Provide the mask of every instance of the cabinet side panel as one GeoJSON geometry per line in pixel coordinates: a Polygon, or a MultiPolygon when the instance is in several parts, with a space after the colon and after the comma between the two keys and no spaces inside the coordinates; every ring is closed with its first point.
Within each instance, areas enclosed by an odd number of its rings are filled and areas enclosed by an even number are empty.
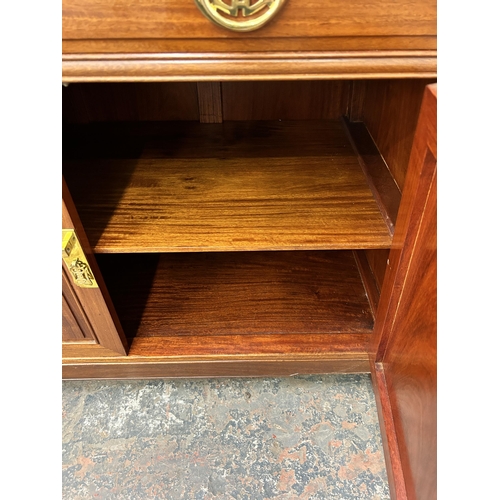
{"type": "Polygon", "coordinates": [[[357,86],[353,86],[353,99],[359,110],[359,103],[355,99],[361,96],[362,104],[361,117],[373,138],[386,162],[400,190],[403,188],[423,95],[425,87],[436,80],[418,79],[409,79],[407,80],[368,80],[357,86]]]}
{"type": "MultiPolygon", "coordinates": [[[[427,79],[414,79],[412,80],[376,80],[354,81],[351,88],[351,94],[349,102],[349,116],[351,121],[363,121],[368,129],[398,186],[401,190],[404,184],[424,90],[427,85],[436,81],[427,79]]],[[[366,256],[378,285],[382,288],[389,254],[388,250],[366,250],[366,256]]]]}

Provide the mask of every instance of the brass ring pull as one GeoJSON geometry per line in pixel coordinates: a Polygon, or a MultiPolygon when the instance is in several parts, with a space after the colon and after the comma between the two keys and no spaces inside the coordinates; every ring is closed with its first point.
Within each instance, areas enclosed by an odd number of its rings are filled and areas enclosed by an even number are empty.
{"type": "Polygon", "coordinates": [[[242,32],[253,31],[265,25],[269,20],[273,18],[287,0],[227,0],[227,4],[225,0],[195,0],[196,5],[206,17],[218,25],[233,31],[242,32]]]}

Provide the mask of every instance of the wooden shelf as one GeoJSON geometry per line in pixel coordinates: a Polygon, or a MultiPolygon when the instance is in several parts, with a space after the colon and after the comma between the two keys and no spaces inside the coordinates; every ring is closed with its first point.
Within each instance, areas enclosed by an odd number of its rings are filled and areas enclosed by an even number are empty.
{"type": "Polygon", "coordinates": [[[298,121],[294,122],[226,122],[222,124],[201,124],[194,122],[82,125],[65,127],[63,171],[89,239],[96,253],[298,250],[389,248],[392,237],[341,123],[330,121],[298,121]]]}
{"type": "Polygon", "coordinates": [[[129,339],[163,337],[170,340],[163,346],[184,355],[195,352],[236,354],[251,351],[255,354],[290,349],[302,352],[330,350],[336,336],[355,336],[351,340],[359,349],[360,337],[371,333],[373,328],[373,315],[352,251],[305,251],[301,252],[260,252],[100,255],[98,261],[123,327],[129,339]],[[269,343],[268,335],[275,336],[285,335],[280,341],[269,343]]]}

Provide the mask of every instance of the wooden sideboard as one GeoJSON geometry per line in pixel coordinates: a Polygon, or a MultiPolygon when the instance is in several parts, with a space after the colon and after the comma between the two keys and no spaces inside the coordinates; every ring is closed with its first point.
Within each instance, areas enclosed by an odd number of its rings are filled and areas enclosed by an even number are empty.
{"type": "Polygon", "coordinates": [[[436,2],[288,0],[269,22],[254,32],[234,32],[210,22],[192,0],[119,0],[109,3],[98,0],[63,0],[63,377],[68,379],[236,376],[285,376],[310,373],[371,372],[377,397],[392,496],[398,499],[432,499],[436,494],[436,2]]]}

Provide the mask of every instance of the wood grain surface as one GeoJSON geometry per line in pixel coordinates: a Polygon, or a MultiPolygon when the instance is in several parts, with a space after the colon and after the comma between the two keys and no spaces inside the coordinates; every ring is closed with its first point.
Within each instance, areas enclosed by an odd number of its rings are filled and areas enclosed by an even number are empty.
{"type": "MultiPolygon", "coordinates": [[[[206,337],[198,335],[174,336],[136,337],[133,341],[129,355],[119,360],[128,363],[134,363],[142,360],[146,363],[166,361],[211,361],[232,360],[249,361],[253,359],[283,359],[310,360],[336,359],[351,360],[367,360],[367,343],[370,339],[368,334],[274,334],[260,335],[222,335],[206,337]]],[[[114,358],[111,362],[118,362],[114,358]]]]}
{"type": "Polygon", "coordinates": [[[221,123],[223,120],[221,86],[220,82],[197,82],[198,99],[200,122],[203,123],[221,123]]]}
{"type": "Polygon", "coordinates": [[[261,52],[185,53],[126,54],[122,52],[109,54],[68,54],[63,56],[62,69],[62,82],[174,82],[276,80],[374,79],[391,78],[435,78],[437,73],[436,51],[383,51],[379,50],[367,51],[354,50],[329,52],[324,51],[312,52],[261,52]]]}
{"type": "Polygon", "coordinates": [[[150,358],[146,356],[121,358],[98,358],[83,360],[67,359],[63,361],[62,372],[63,379],[140,379],[169,378],[244,377],[285,377],[306,374],[353,373],[369,373],[369,363],[365,354],[343,357],[334,354],[320,358],[316,355],[305,358],[299,355],[285,355],[271,356],[266,359],[235,359],[189,360],[185,361],[150,358]]]}
{"type": "Polygon", "coordinates": [[[358,156],[359,160],[378,205],[392,235],[393,234],[401,197],[400,191],[392,175],[364,124],[352,122],[344,118],[343,123],[354,150],[358,156]]]}
{"type": "MultiPolygon", "coordinates": [[[[128,348],[127,341],[122,329],[90,245],[66,183],[63,176],[62,183],[62,229],[74,229],[99,288],[83,288],[73,285],[68,279],[66,284],[71,287],[71,294],[81,307],[81,312],[85,317],[80,318],[80,324],[87,324],[92,327],[93,337],[104,347],[116,353],[126,355],[128,348]]],[[[77,315],[79,310],[75,308],[72,313],[77,315]]],[[[66,295],[68,298],[70,294],[66,289],[66,295]]]]}
{"type": "Polygon", "coordinates": [[[353,252],[358,268],[368,299],[372,312],[375,318],[380,296],[380,289],[366,257],[365,251],[361,250],[357,250],[353,252]]]}
{"type": "Polygon", "coordinates": [[[382,363],[374,363],[371,368],[372,381],[380,425],[381,436],[384,449],[384,456],[386,467],[391,498],[394,500],[408,500],[407,491],[401,460],[400,451],[398,445],[398,437],[394,420],[395,416],[395,412],[390,400],[384,371],[382,363]]]}
{"type": "Polygon", "coordinates": [[[111,2],[103,0],[63,0],[62,5],[63,20],[62,25],[62,38],[70,40],[79,39],[252,39],[263,37],[280,38],[346,36],[381,36],[436,35],[436,0],[352,0],[345,2],[338,0],[289,0],[277,16],[263,28],[251,33],[236,33],[217,26],[206,19],[191,0],[115,0],[111,2]]]}
{"type": "Polygon", "coordinates": [[[211,337],[220,335],[332,334],[326,345],[335,341],[335,335],[344,333],[369,334],[373,328],[373,317],[352,251],[324,252],[258,252],[163,254],[99,255],[99,264],[125,331],[128,337],[189,335],[193,339],[197,336],[211,336],[205,340],[192,341],[186,345],[194,347],[195,342],[207,343],[203,349],[217,349],[211,337]]]}
{"type": "Polygon", "coordinates": [[[197,91],[197,85],[192,82],[182,82],[142,83],[138,82],[125,84],[115,83],[72,84],[62,89],[62,99],[63,121],[67,123],[84,123],[106,121],[152,121],[175,120],[199,120],[199,111],[197,91]]]}
{"type": "Polygon", "coordinates": [[[68,139],[64,172],[93,249],[98,253],[148,252],[384,248],[391,245],[391,236],[357,159],[340,124],[332,121],[303,122],[227,122],[220,124],[175,123],[159,125],[148,136],[144,125],[138,126],[139,136],[123,128],[110,128],[111,133],[106,136],[106,129],[97,127],[87,134],[83,128],[76,128],[68,139]],[[70,159],[80,156],[88,156],[85,160],[70,159]]]}
{"type": "Polygon", "coordinates": [[[71,278],[65,264],[62,267],[62,341],[94,340],[94,336],[92,326],[89,321],[79,298],[74,289],[71,278]]]}
{"type": "Polygon", "coordinates": [[[404,183],[423,95],[426,86],[436,81],[434,79],[424,79],[364,81],[364,89],[362,111],[359,121],[363,121],[387,164],[398,186],[402,190],[404,183]]]}
{"type": "Polygon", "coordinates": [[[414,252],[412,264],[407,275],[405,286],[400,298],[400,309],[396,320],[392,326],[394,332],[389,340],[383,361],[389,395],[395,408],[395,422],[401,450],[401,458],[410,499],[437,499],[437,491],[437,318],[436,199],[436,176],[431,186],[431,193],[425,208],[427,220],[422,224],[417,242],[418,251],[414,252]]]}
{"type": "Polygon", "coordinates": [[[98,358],[115,358],[126,359],[126,356],[121,355],[96,343],[84,342],[86,343],[80,342],[79,343],[73,342],[64,342],[62,346],[62,351],[63,365],[66,359],[70,359],[73,361],[77,359],[82,360],[88,360],[98,358]]]}
{"type": "Polygon", "coordinates": [[[390,249],[377,249],[375,250],[365,250],[363,251],[369,264],[371,270],[376,280],[377,285],[379,290],[381,290],[383,285],[388,264],[389,255],[390,249]]]}
{"type": "Polygon", "coordinates": [[[282,53],[287,52],[297,53],[297,52],[368,51],[376,58],[379,51],[406,51],[406,55],[422,56],[424,51],[431,52],[436,50],[436,35],[423,35],[413,36],[409,35],[393,36],[336,36],[332,32],[327,37],[314,37],[272,38],[268,37],[250,38],[242,36],[238,38],[226,39],[215,38],[207,39],[149,39],[145,38],[127,39],[62,39],[62,55],[81,54],[167,54],[202,54],[232,52],[257,52],[268,49],[282,53]]]}
{"type": "Polygon", "coordinates": [[[306,81],[222,82],[222,93],[224,120],[307,120],[338,119],[346,114],[350,81],[326,81],[306,81]]]}
{"type": "Polygon", "coordinates": [[[63,104],[63,122],[68,123],[85,123],[105,121],[162,121],[175,120],[200,121],[206,123],[219,123],[223,120],[302,120],[335,119],[345,115],[350,81],[325,81],[233,82],[178,82],[144,83],[76,83],[62,88],[63,104]]]}
{"type": "Polygon", "coordinates": [[[393,244],[390,251],[388,271],[383,285],[372,342],[371,355],[372,363],[381,365],[384,372],[387,392],[389,396],[406,491],[409,500],[435,499],[437,495],[437,458],[436,454],[437,392],[437,178],[436,170],[437,146],[437,91],[435,85],[429,85],[425,92],[408,168],[393,244]]]}
{"type": "MultiPolygon", "coordinates": [[[[357,81],[353,82],[349,111],[350,120],[364,123],[389,169],[400,191],[404,185],[405,178],[423,94],[426,85],[436,80],[416,79],[414,80],[403,80],[357,81]]],[[[389,254],[388,250],[366,250],[366,255],[379,286],[381,289],[385,277],[389,254]]],[[[395,221],[401,197],[393,194],[389,198],[389,206],[393,199],[392,220],[395,221]]]]}

